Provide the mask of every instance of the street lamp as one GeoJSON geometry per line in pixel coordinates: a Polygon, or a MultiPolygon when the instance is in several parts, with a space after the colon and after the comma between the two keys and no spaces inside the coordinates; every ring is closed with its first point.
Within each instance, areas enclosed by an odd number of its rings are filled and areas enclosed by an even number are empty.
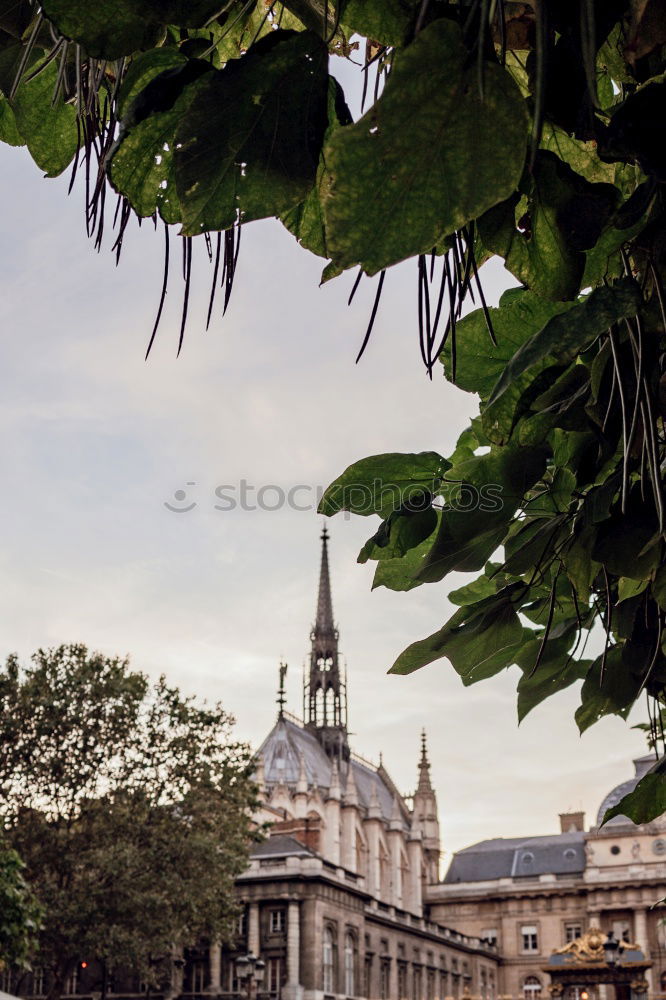
{"type": "Polygon", "coordinates": [[[265,962],[250,952],[244,956],[240,956],[235,960],[236,974],[241,984],[245,984],[248,1000],[251,1000],[254,991],[257,995],[264,977],[265,967],[265,962]]]}
{"type": "Polygon", "coordinates": [[[618,961],[618,952],[620,945],[619,941],[615,939],[613,930],[607,934],[606,940],[603,945],[606,961],[608,966],[612,967],[616,965],[618,961]]]}

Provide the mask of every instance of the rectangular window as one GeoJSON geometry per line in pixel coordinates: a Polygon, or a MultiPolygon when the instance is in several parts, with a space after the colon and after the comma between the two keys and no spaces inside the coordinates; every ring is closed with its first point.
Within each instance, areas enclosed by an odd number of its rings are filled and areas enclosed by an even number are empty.
{"type": "Polygon", "coordinates": [[[285,913],[284,909],[270,910],[270,933],[283,933],[285,928],[285,913]]]}
{"type": "Polygon", "coordinates": [[[537,927],[534,925],[521,925],[522,951],[525,952],[534,953],[538,952],[538,936],[537,927]]]}
{"type": "Polygon", "coordinates": [[[498,933],[496,928],[487,928],[482,930],[480,936],[481,939],[493,945],[497,945],[498,933]]]}
{"type": "Polygon", "coordinates": [[[582,923],[565,923],[565,944],[568,944],[582,936],[582,923]]]}
{"type": "Polygon", "coordinates": [[[413,1000],[422,1000],[422,973],[420,968],[415,968],[413,972],[413,1000]]]}
{"type": "Polygon", "coordinates": [[[272,957],[268,959],[267,968],[267,976],[266,978],[268,991],[272,994],[279,994],[282,981],[282,960],[278,957],[272,957]]]}
{"type": "Polygon", "coordinates": [[[372,997],[371,987],[372,975],[372,956],[366,955],[364,962],[364,988],[363,997],[372,997]]]}
{"type": "Polygon", "coordinates": [[[204,991],[205,985],[205,963],[201,961],[197,961],[193,963],[191,970],[191,984],[193,993],[200,993],[204,991]]]}
{"type": "Polygon", "coordinates": [[[406,1000],[407,996],[407,969],[405,964],[399,964],[398,969],[398,996],[399,1000],[406,1000]]]}
{"type": "Polygon", "coordinates": [[[380,996],[381,1000],[389,1000],[390,978],[390,963],[387,961],[382,961],[380,968],[380,996]]]}
{"type": "Polygon", "coordinates": [[[617,940],[626,942],[630,941],[630,924],[628,920],[624,919],[625,920],[613,920],[612,925],[612,930],[617,940]]]}

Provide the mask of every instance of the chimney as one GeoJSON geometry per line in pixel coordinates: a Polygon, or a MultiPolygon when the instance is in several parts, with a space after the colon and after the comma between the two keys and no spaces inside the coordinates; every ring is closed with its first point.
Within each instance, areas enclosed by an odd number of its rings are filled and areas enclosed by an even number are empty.
{"type": "Polygon", "coordinates": [[[559,814],[560,822],[560,827],[561,833],[584,832],[585,826],[584,822],[585,816],[585,812],[573,812],[567,813],[559,814]]]}

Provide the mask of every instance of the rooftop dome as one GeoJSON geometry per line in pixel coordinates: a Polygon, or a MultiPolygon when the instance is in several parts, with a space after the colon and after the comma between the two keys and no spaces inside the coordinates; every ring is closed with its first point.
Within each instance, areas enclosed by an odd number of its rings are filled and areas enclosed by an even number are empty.
{"type": "MultiPolygon", "coordinates": [[[[619,784],[606,795],[599,808],[597,816],[597,826],[601,825],[606,811],[619,803],[623,797],[634,789],[640,780],[655,763],[655,756],[651,753],[634,760],[635,774],[632,778],[619,784]]],[[[610,820],[606,826],[617,825],[624,825],[632,822],[629,818],[623,815],[619,815],[610,820]]]]}

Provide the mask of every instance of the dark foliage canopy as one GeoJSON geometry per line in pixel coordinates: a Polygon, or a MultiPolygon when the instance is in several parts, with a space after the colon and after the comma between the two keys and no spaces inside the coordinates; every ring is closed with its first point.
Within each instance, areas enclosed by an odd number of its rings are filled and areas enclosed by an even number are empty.
{"type": "Polygon", "coordinates": [[[25,875],[45,911],[39,937],[39,962],[53,973],[51,997],[57,997],[79,960],[94,957],[109,968],[128,966],[142,972],[145,981],[159,982],[174,945],[195,943],[200,935],[230,941],[235,931],[234,879],[246,867],[254,792],[248,747],[230,740],[232,719],[218,705],[199,707],[161,680],[152,686],[143,674],[131,671],[126,660],[90,652],[80,644],[38,651],[24,670],[13,656],[0,672],[0,817],[7,840],[25,862],[25,875]]]}
{"type": "MultiPolygon", "coordinates": [[[[450,595],[459,609],[436,633],[409,646],[392,668],[402,674],[446,657],[467,685],[518,664],[518,717],[575,681],[583,681],[577,719],[581,732],[610,712],[625,717],[640,696],[648,696],[651,742],[663,751],[662,717],[666,700],[666,570],[664,566],[666,365],[664,183],[666,179],[665,84],[666,5],[663,0],[292,0],[167,0],[17,0],[0,7],[0,138],[27,149],[49,177],[71,167],[86,172],[88,229],[101,244],[106,196],[116,193],[116,250],[131,214],[180,228],[186,284],[182,339],[195,237],[206,243],[214,272],[211,305],[219,282],[228,303],[242,224],[276,216],[306,249],[325,259],[324,281],[356,266],[381,289],[391,266],[413,258],[419,290],[418,324],[424,366],[479,397],[479,412],[450,456],[386,454],[358,462],[332,484],[321,505],[325,514],[345,509],[383,519],[359,557],[378,561],[374,585],[405,591],[462,571],[477,577],[450,595]],[[354,122],[335,74],[335,58],[354,58],[364,47],[365,112],[354,122]],[[477,269],[498,254],[517,283],[492,310],[485,303],[477,269]],[[586,658],[586,639],[595,627],[605,638],[600,655],[586,658]],[[463,318],[463,303],[470,297],[476,308],[463,318]]],[[[627,808],[647,820],[664,798],[644,788],[627,808]]],[[[660,788],[664,777],[658,769],[648,779],[660,788]]]]}

